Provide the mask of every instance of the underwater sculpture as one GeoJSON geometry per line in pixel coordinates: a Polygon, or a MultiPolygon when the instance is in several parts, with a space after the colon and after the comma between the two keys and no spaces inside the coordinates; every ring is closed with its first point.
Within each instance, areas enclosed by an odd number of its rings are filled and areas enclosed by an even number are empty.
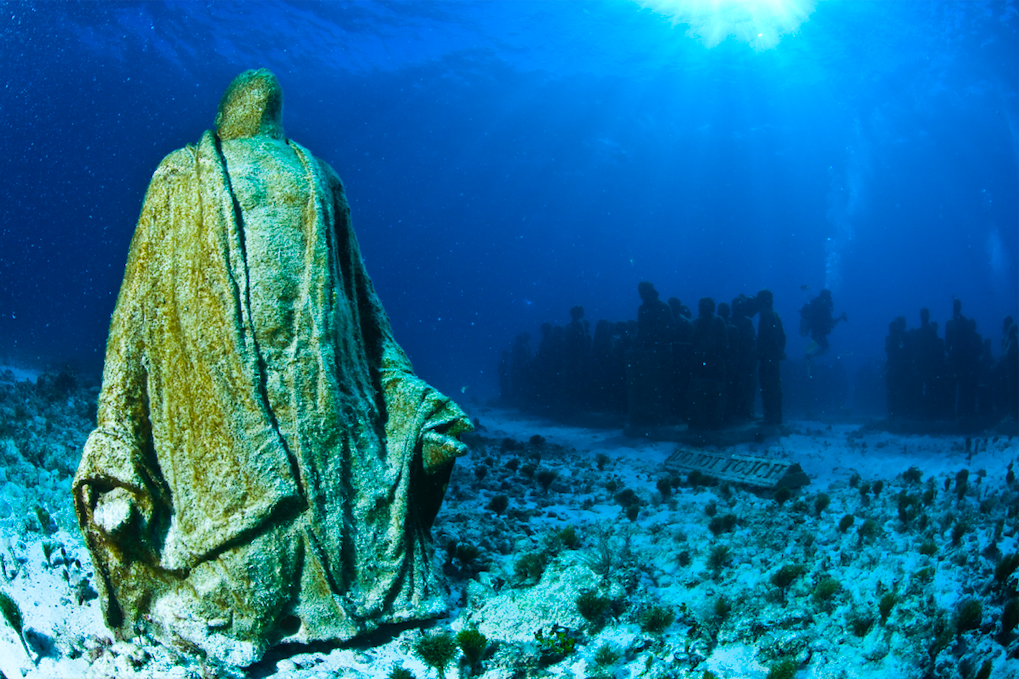
{"type": "Polygon", "coordinates": [[[430,534],[455,457],[467,451],[457,436],[472,429],[469,419],[455,404],[420,380],[392,336],[390,325],[363,265],[342,184],[332,169],[282,134],[282,93],[274,75],[261,69],[238,75],[222,98],[213,131],[163,159],[148,188],[111,325],[96,430],[89,436],[73,486],[76,513],[95,566],[106,624],[124,637],[143,631],[234,666],[249,665],[279,641],[346,640],[384,624],[432,618],[446,609],[446,593],[432,561],[430,534]]]}
{"type": "Polygon", "coordinates": [[[659,294],[650,281],[642,281],[638,286],[638,294],[642,302],[638,310],[636,343],[626,356],[627,402],[629,425],[634,430],[649,427],[657,427],[665,424],[675,395],[674,378],[675,373],[672,344],[676,334],[676,326],[672,311],[668,304],[659,300],[659,294]]]}

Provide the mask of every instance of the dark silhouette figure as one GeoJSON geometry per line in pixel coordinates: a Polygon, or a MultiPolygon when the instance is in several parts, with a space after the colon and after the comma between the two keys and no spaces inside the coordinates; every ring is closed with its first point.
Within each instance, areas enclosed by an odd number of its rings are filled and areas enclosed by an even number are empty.
{"type": "Polygon", "coordinates": [[[737,370],[739,358],[740,346],[739,329],[730,321],[731,309],[728,303],[722,302],[717,306],[717,315],[724,322],[727,333],[727,348],[725,356],[725,416],[727,421],[733,421],[737,420],[738,398],[739,400],[737,370]]]}
{"type": "Polygon", "coordinates": [[[910,369],[909,362],[909,353],[907,349],[906,320],[904,316],[898,316],[889,325],[889,331],[885,341],[886,363],[885,374],[889,416],[898,418],[905,416],[907,409],[907,394],[910,369]]]}
{"type": "Polygon", "coordinates": [[[944,377],[945,363],[943,343],[938,336],[936,326],[930,322],[930,310],[923,307],[920,311],[921,324],[914,332],[913,340],[909,343],[913,357],[913,367],[916,378],[919,403],[913,408],[923,419],[934,419],[939,416],[940,403],[944,401],[942,394],[945,389],[945,381],[944,377]]]}
{"type": "Polygon", "coordinates": [[[1002,354],[999,360],[1001,366],[1000,371],[1004,375],[1006,395],[1005,400],[1005,416],[1014,419],[1019,418],[1019,326],[1013,323],[1009,326],[1002,354]]]}
{"type": "Polygon", "coordinates": [[[613,386],[612,391],[613,402],[619,410],[626,412],[628,408],[627,381],[627,357],[633,348],[636,334],[636,321],[617,321],[614,326],[614,339],[612,363],[613,367],[611,381],[613,386]]]}
{"type": "Polygon", "coordinates": [[[721,426],[724,413],[724,388],[726,377],[726,359],[728,348],[728,331],[724,320],[715,315],[715,303],[709,296],[699,301],[699,316],[693,323],[692,347],[693,351],[693,366],[690,393],[690,426],[698,428],[716,428],[721,426]]]}
{"type": "Polygon", "coordinates": [[[520,408],[530,396],[532,385],[529,379],[531,352],[529,343],[530,335],[525,332],[516,337],[509,356],[509,403],[520,408]]]}
{"type": "Polygon", "coordinates": [[[944,340],[937,335],[938,329],[937,322],[932,321],[931,326],[937,341],[935,352],[936,360],[936,371],[934,385],[934,416],[938,419],[949,419],[953,418],[954,394],[951,390],[950,381],[948,375],[948,367],[944,340]]]}
{"type": "Polygon", "coordinates": [[[966,375],[966,364],[968,325],[967,320],[961,313],[962,304],[960,299],[953,299],[953,316],[947,322],[945,328],[945,344],[947,355],[949,385],[952,402],[953,413],[957,415],[966,412],[968,396],[966,392],[967,388],[963,383],[966,375]]]}
{"type": "Polygon", "coordinates": [[[728,333],[725,321],[715,314],[715,304],[712,298],[706,297],[699,301],[699,317],[694,320],[692,340],[695,361],[693,373],[696,377],[719,380],[725,379],[726,355],[728,347],[728,333]]]}
{"type": "Polygon", "coordinates": [[[512,401],[512,394],[510,368],[510,351],[501,351],[500,358],[497,369],[500,397],[500,401],[504,404],[509,405],[512,401]]]}
{"type": "Polygon", "coordinates": [[[673,371],[672,343],[675,333],[675,324],[672,311],[666,303],[661,301],[652,283],[644,281],[637,286],[642,303],[638,310],[637,335],[634,349],[627,355],[627,397],[630,423],[634,426],[657,426],[663,424],[671,408],[672,393],[670,387],[673,371]]]}
{"type": "Polygon", "coordinates": [[[820,355],[826,353],[829,348],[828,336],[839,321],[847,321],[846,313],[837,318],[833,318],[833,303],[831,293],[828,289],[822,289],[817,297],[804,304],[800,311],[801,316],[800,333],[803,337],[809,335],[817,346],[808,346],[807,352],[808,358],[814,355],[820,355]]]}
{"type": "Polygon", "coordinates": [[[671,343],[675,332],[675,323],[671,308],[659,299],[659,294],[652,283],[645,281],[638,284],[638,293],[642,301],[641,305],[638,310],[637,329],[637,341],[639,348],[648,349],[663,347],[671,343]]]}
{"type": "MultiPolygon", "coordinates": [[[[752,306],[742,294],[732,302],[732,322],[738,332],[738,357],[736,367],[736,404],[734,408],[735,417],[740,420],[748,420],[753,418],[757,384],[757,340],[755,328],[747,310],[752,306]]],[[[756,300],[753,306],[756,314],[756,300]]]]}
{"type": "Polygon", "coordinates": [[[690,308],[677,299],[677,306],[675,311],[677,318],[681,316],[689,321],[692,321],[692,313],[690,308]]]}
{"type": "Polygon", "coordinates": [[[611,377],[613,366],[613,349],[612,324],[607,320],[601,319],[596,324],[592,342],[590,378],[591,388],[590,404],[594,410],[603,412],[610,409],[612,387],[611,382],[611,377]]]}
{"type": "MultiPolygon", "coordinates": [[[[545,322],[540,327],[541,337],[536,355],[529,367],[529,382],[531,386],[531,399],[530,406],[539,410],[547,412],[552,408],[558,397],[561,380],[561,352],[558,347],[560,343],[556,335],[555,329],[551,323],[545,322]]],[[[560,337],[563,331],[559,328],[560,337]]]]}
{"type": "Polygon", "coordinates": [[[565,329],[564,340],[564,387],[565,407],[570,413],[587,406],[589,366],[591,349],[591,340],[587,326],[582,320],[584,313],[583,307],[578,305],[570,308],[571,321],[565,329]]]}
{"type": "Polygon", "coordinates": [[[566,348],[565,329],[561,326],[553,325],[551,335],[551,358],[550,369],[547,376],[549,391],[549,408],[553,414],[562,414],[564,407],[564,385],[566,354],[566,348]]]}
{"type": "Polygon", "coordinates": [[[674,371],[674,390],[673,411],[676,416],[684,420],[688,418],[689,393],[693,364],[692,338],[693,334],[693,324],[690,318],[690,310],[677,297],[672,297],[667,301],[672,310],[675,323],[675,331],[673,347],[674,371]]]}
{"type": "Polygon", "coordinates": [[[1012,316],[1006,316],[1003,321],[999,358],[995,366],[995,401],[996,409],[1002,416],[1007,417],[1015,414],[1009,409],[1008,396],[1008,376],[1006,372],[1006,356],[1009,349],[1009,336],[1014,323],[1012,316]]]}
{"type": "Polygon", "coordinates": [[[690,342],[693,331],[690,310],[677,297],[669,297],[668,304],[672,311],[675,324],[676,324],[675,341],[682,342],[690,342]]]}
{"type": "Polygon", "coordinates": [[[757,296],[759,307],[758,343],[759,373],[764,419],[765,424],[777,425],[782,423],[782,397],[780,373],[780,361],[786,358],[785,353],[786,338],[780,316],[774,311],[772,291],[764,289],[760,291],[757,296]]]}
{"type": "Polygon", "coordinates": [[[994,390],[995,362],[992,352],[992,339],[984,338],[982,344],[978,366],[977,407],[977,412],[985,416],[990,416],[995,412],[994,397],[994,390]]]}
{"type": "Polygon", "coordinates": [[[965,331],[962,373],[960,380],[960,400],[959,415],[974,415],[977,411],[977,403],[980,378],[980,362],[983,349],[983,341],[981,336],[977,331],[977,326],[975,318],[968,318],[965,331]]]}

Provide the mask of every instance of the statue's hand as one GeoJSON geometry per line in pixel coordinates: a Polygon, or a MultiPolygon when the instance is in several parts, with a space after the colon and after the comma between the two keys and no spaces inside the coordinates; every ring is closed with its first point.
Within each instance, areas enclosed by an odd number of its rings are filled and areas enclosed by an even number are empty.
{"type": "Polygon", "coordinates": [[[426,471],[432,471],[451,461],[457,457],[465,454],[468,450],[467,446],[458,440],[456,436],[432,430],[423,433],[422,450],[423,461],[426,471]]]}
{"type": "Polygon", "coordinates": [[[130,525],[137,525],[142,514],[132,494],[126,488],[116,488],[98,495],[92,513],[92,517],[94,524],[111,537],[120,536],[130,525]]]}

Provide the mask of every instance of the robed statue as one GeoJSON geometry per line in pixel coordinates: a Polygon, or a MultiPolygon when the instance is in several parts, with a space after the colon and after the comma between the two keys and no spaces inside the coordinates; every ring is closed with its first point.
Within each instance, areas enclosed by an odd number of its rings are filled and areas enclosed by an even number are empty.
{"type": "Polygon", "coordinates": [[[419,379],[392,335],[390,324],[363,265],[342,183],[332,169],[282,133],[282,90],[273,74],[261,69],[238,75],[221,99],[214,130],[162,160],[147,190],[110,329],[96,428],[87,441],[73,487],[77,517],[93,559],[106,623],[124,637],[146,632],[236,667],[251,664],[275,643],[346,640],[385,624],[432,618],[446,609],[446,593],[432,556],[430,534],[455,458],[467,450],[457,437],[472,428],[469,419],[455,404],[419,379]]]}

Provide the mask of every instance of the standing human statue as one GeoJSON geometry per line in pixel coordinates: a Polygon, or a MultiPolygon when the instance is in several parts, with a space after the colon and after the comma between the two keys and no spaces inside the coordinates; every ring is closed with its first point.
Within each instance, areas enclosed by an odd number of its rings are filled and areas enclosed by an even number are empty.
{"type": "Polygon", "coordinates": [[[628,419],[632,427],[652,427],[664,424],[669,414],[672,394],[670,389],[673,373],[673,343],[675,335],[675,323],[671,308],[659,299],[659,294],[651,282],[645,281],[638,284],[638,294],[642,302],[638,310],[637,333],[633,348],[627,353],[626,362],[628,419]]]}
{"type": "Polygon", "coordinates": [[[458,406],[420,380],[393,337],[389,322],[364,267],[341,182],[331,168],[282,134],[282,91],[273,73],[245,71],[230,84],[220,103],[213,131],[163,159],[150,183],[131,245],[125,276],[112,319],[96,428],[88,439],[73,486],[76,513],[95,567],[105,621],[121,638],[147,631],[170,644],[204,653],[212,661],[233,666],[248,666],[278,642],[346,641],[383,625],[432,618],[447,609],[447,597],[429,537],[455,458],[467,450],[457,437],[472,427],[458,406]]]}
{"type": "Polygon", "coordinates": [[[591,339],[588,327],[583,320],[584,310],[582,306],[576,305],[570,309],[571,321],[564,330],[563,400],[566,413],[574,413],[587,407],[590,401],[590,377],[591,339]]]}
{"type": "Polygon", "coordinates": [[[967,368],[968,330],[968,319],[961,314],[962,303],[960,299],[954,298],[953,303],[953,316],[946,322],[944,338],[947,359],[950,399],[953,414],[957,416],[966,413],[968,399],[966,374],[967,368]]]}
{"type": "Polygon", "coordinates": [[[530,334],[525,332],[516,337],[508,358],[509,368],[509,397],[506,403],[519,408],[532,405],[531,401],[533,397],[530,375],[531,350],[529,342],[530,334]]]}
{"type": "Polygon", "coordinates": [[[936,414],[939,379],[943,378],[941,366],[944,362],[943,350],[934,325],[930,321],[930,310],[922,307],[919,312],[921,325],[915,330],[912,344],[913,362],[919,406],[917,410],[923,419],[934,419],[936,414]]]}
{"type": "Polygon", "coordinates": [[[738,395],[736,409],[737,420],[747,421],[753,418],[757,381],[757,336],[750,316],[757,312],[757,300],[741,294],[731,303],[733,322],[739,333],[737,372],[738,395]]]}
{"type": "Polygon", "coordinates": [[[1011,347],[1010,339],[1014,322],[1012,316],[1006,316],[1003,320],[1003,335],[1001,341],[999,358],[995,366],[995,399],[997,411],[1005,417],[1015,417],[1015,413],[1011,410],[1009,402],[1009,378],[1014,376],[1010,376],[1007,371],[1007,355],[1011,347]]]}
{"type": "Polygon", "coordinates": [[[782,397],[780,373],[780,361],[786,358],[785,351],[786,338],[781,319],[773,307],[773,293],[769,290],[761,290],[756,297],[759,303],[758,348],[758,379],[760,383],[764,424],[778,425],[782,423],[782,397]]]}
{"type": "Polygon", "coordinates": [[[717,428],[722,426],[725,413],[725,388],[727,372],[726,362],[728,353],[729,338],[727,326],[724,320],[715,314],[715,302],[711,297],[699,299],[699,317],[693,321],[692,347],[693,367],[689,393],[690,405],[690,426],[698,429],[717,428]]]}
{"type": "Polygon", "coordinates": [[[673,344],[673,365],[674,375],[673,382],[674,388],[673,411],[679,420],[686,420],[689,415],[689,393],[694,363],[692,342],[694,329],[694,325],[690,318],[690,309],[675,297],[670,297],[667,303],[672,310],[675,323],[675,340],[673,344]]]}
{"type": "Polygon", "coordinates": [[[900,315],[890,322],[888,328],[888,334],[885,339],[885,350],[886,356],[885,375],[888,410],[889,417],[901,418],[910,414],[913,406],[909,402],[909,383],[911,366],[909,345],[905,317],[900,315]]]}
{"type": "Polygon", "coordinates": [[[727,336],[727,350],[725,363],[726,381],[725,408],[726,422],[734,423],[740,418],[738,413],[739,405],[738,368],[740,356],[740,332],[734,321],[729,319],[732,315],[732,310],[728,303],[722,301],[717,307],[718,317],[722,319],[726,326],[727,336]]]}
{"type": "Polygon", "coordinates": [[[1002,372],[1005,376],[1005,416],[1014,420],[1019,419],[1019,326],[1011,323],[1008,328],[1001,356],[999,360],[1002,372]]]}

